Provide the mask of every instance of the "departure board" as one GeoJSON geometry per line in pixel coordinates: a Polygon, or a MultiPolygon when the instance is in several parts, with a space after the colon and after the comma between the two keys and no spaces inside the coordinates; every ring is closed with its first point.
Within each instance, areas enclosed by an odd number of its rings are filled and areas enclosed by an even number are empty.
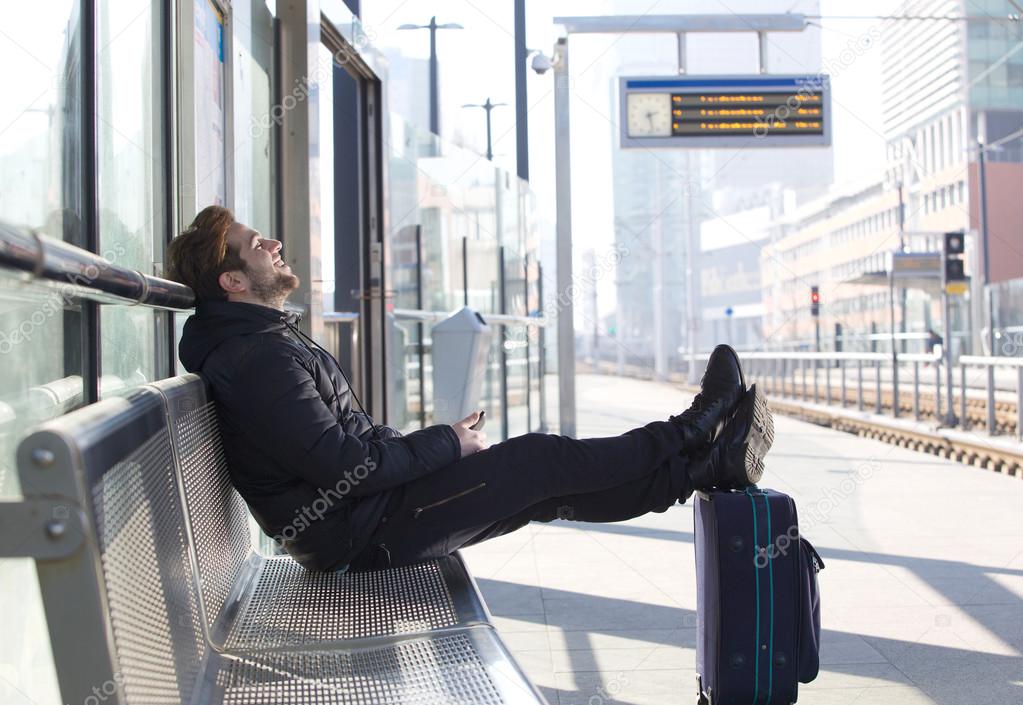
{"type": "Polygon", "coordinates": [[[827,75],[794,76],[752,75],[748,76],[657,77],[620,79],[620,124],[621,146],[625,148],[649,148],[821,146],[830,145],[830,85],[827,75]]]}

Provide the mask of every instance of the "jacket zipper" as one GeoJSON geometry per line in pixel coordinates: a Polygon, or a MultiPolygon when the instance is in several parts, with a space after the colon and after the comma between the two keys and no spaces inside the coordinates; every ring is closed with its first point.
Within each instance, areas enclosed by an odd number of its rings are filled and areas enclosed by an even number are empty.
{"type": "Polygon", "coordinates": [[[487,483],[483,482],[473,487],[469,488],[449,497],[443,499],[423,506],[415,509],[413,513],[413,518],[417,520],[423,511],[429,509],[445,504],[453,500],[485,487],[487,483]]]}

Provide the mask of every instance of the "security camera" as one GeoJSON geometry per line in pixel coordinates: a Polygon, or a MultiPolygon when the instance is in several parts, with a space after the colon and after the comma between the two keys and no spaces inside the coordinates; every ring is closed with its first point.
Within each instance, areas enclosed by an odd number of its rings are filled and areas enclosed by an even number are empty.
{"type": "Polygon", "coordinates": [[[553,64],[552,60],[542,52],[538,52],[533,55],[531,62],[531,69],[541,76],[552,68],[553,64]]]}

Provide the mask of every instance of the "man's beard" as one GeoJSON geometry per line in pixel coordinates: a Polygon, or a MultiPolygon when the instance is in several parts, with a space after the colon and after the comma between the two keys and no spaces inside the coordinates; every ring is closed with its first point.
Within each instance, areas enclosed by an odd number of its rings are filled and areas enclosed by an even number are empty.
{"type": "Polygon", "coordinates": [[[250,287],[253,294],[267,305],[278,306],[283,304],[289,294],[299,286],[299,279],[296,275],[280,271],[274,271],[272,275],[260,275],[256,276],[251,271],[247,272],[250,279],[250,287]]]}

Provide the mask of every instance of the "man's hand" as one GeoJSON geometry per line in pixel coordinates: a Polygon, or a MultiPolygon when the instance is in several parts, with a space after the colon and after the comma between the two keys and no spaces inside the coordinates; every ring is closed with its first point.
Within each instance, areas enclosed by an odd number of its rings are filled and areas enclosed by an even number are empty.
{"type": "Polygon", "coordinates": [[[460,421],[451,425],[459,439],[461,450],[461,457],[463,458],[478,451],[483,449],[486,438],[486,434],[482,431],[474,431],[469,428],[479,420],[480,412],[475,411],[460,421]]]}

